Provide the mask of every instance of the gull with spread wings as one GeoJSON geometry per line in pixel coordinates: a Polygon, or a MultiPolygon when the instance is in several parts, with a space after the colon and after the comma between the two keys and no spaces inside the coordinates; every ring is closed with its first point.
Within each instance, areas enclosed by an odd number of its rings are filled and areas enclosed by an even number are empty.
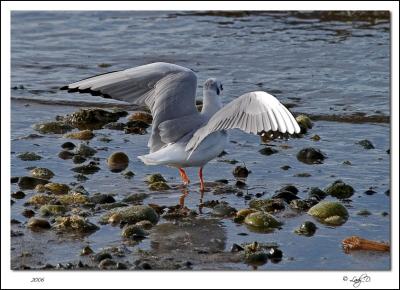
{"type": "Polygon", "coordinates": [[[199,167],[200,191],[204,192],[203,167],[222,152],[227,142],[227,129],[240,129],[247,133],[256,134],[263,131],[277,131],[291,134],[300,132],[299,126],[292,114],[272,95],[262,91],[249,92],[235,99],[226,105],[222,105],[221,98],[223,91],[223,84],[215,78],[206,79],[203,89],[203,106],[200,113],[197,109],[195,103],[197,80],[196,74],[190,69],[173,64],[159,62],[91,77],[71,84],[62,88],[72,92],[90,93],[139,105],[146,105],[150,108],[153,119],[152,130],[148,144],[150,150],[149,154],[138,156],[146,165],[164,165],[176,167],[179,171],[184,184],[191,182],[183,169],[187,167],[199,167]]]}

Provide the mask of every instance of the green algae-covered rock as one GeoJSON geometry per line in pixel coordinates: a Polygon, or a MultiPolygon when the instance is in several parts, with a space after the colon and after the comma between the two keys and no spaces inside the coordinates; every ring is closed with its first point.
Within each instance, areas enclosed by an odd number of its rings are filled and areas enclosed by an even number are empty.
{"type": "Polygon", "coordinates": [[[55,199],[53,196],[52,196],[45,194],[36,194],[32,196],[31,196],[27,202],[28,205],[40,206],[43,205],[48,204],[56,200],[55,199]]]}
{"type": "Polygon", "coordinates": [[[147,220],[155,224],[158,222],[159,217],[155,210],[151,206],[137,205],[132,206],[119,208],[114,209],[103,215],[100,219],[100,223],[118,223],[122,222],[130,224],[134,224],[143,220],[147,220]]]}
{"type": "Polygon", "coordinates": [[[331,225],[340,225],[344,223],[348,217],[348,212],[346,208],[342,204],[337,202],[324,201],[317,204],[308,210],[308,214],[316,218],[323,223],[331,225]]]}
{"type": "Polygon", "coordinates": [[[301,134],[305,134],[308,130],[309,128],[310,130],[313,126],[311,119],[306,115],[305,114],[301,114],[296,117],[297,124],[298,123],[301,130],[300,132],[301,134]]]}
{"type": "Polygon", "coordinates": [[[256,209],[261,211],[272,212],[273,212],[285,209],[285,205],[283,200],[278,198],[279,199],[267,199],[257,200],[255,199],[251,200],[249,204],[250,208],[256,209]]]}
{"type": "Polygon", "coordinates": [[[68,185],[59,183],[48,183],[43,186],[45,187],[47,191],[49,191],[54,194],[59,195],[67,194],[70,189],[68,185]]]}
{"type": "Polygon", "coordinates": [[[339,199],[344,199],[349,198],[353,195],[354,191],[353,187],[347,184],[340,180],[337,180],[334,182],[325,189],[325,192],[329,195],[330,195],[339,199]]]}
{"type": "Polygon", "coordinates": [[[310,237],[310,236],[314,235],[315,232],[317,228],[315,224],[314,223],[309,221],[306,221],[302,223],[300,227],[295,230],[294,232],[299,235],[302,235],[310,237]]]}
{"type": "Polygon", "coordinates": [[[148,234],[143,228],[137,225],[128,225],[124,227],[121,234],[123,238],[132,239],[141,239],[145,238],[148,234]]]}
{"type": "Polygon", "coordinates": [[[34,189],[37,185],[41,184],[43,185],[48,183],[49,181],[45,179],[42,179],[33,177],[23,176],[24,177],[19,177],[18,182],[18,186],[22,189],[34,189]]]}
{"type": "Polygon", "coordinates": [[[33,129],[43,134],[63,134],[73,129],[73,127],[61,121],[53,121],[49,122],[40,123],[33,125],[33,129]]]}
{"type": "Polygon", "coordinates": [[[24,161],[34,161],[42,159],[42,157],[33,152],[26,152],[22,153],[16,156],[20,159],[24,161]]]}
{"type": "Polygon", "coordinates": [[[252,228],[254,228],[262,230],[270,230],[276,228],[277,228],[282,225],[282,224],[271,215],[265,212],[257,211],[259,212],[251,213],[245,217],[244,223],[252,228]]]}
{"type": "Polygon", "coordinates": [[[61,205],[53,205],[48,204],[41,206],[40,210],[39,210],[41,215],[44,216],[48,216],[63,215],[66,211],[67,213],[67,209],[65,206],[61,205]]]}
{"type": "Polygon", "coordinates": [[[158,182],[166,182],[165,178],[160,174],[158,173],[150,175],[149,175],[146,180],[149,184],[155,183],[158,182]]]}
{"type": "Polygon", "coordinates": [[[57,199],[62,205],[85,204],[90,202],[89,198],[86,196],[82,194],[78,193],[70,193],[72,194],[67,194],[58,196],[57,199]]]}
{"type": "Polygon", "coordinates": [[[155,191],[160,191],[169,190],[170,188],[170,187],[166,182],[160,181],[159,182],[155,182],[150,184],[149,187],[150,190],[155,191]]]}

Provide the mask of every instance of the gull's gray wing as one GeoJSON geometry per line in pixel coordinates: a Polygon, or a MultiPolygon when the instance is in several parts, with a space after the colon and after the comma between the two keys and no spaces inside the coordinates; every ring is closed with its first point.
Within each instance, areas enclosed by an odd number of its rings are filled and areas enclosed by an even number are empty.
{"type": "Polygon", "coordinates": [[[186,146],[186,151],[194,151],[201,142],[210,134],[217,131],[237,128],[249,133],[256,134],[262,131],[279,131],[283,133],[287,132],[291,134],[300,132],[300,127],[293,116],[274,96],[262,91],[253,92],[247,93],[232,101],[214,114],[207,124],[197,130],[186,146]]]}
{"type": "MultiPolygon", "coordinates": [[[[109,73],[88,78],[71,84],[62,88],[72,92],[90,93],[104,97],[128,102],[134,104],[143,105],[147,105],[150,109],[153,116],[153,127],[151,136],[148,144],[151,152],[156,151],[165,145],[160,136],[160,131],[158,127],[162,122],[173,119],[178,119],[184,116],[191,116],[195,119],[200,117],[195,105],[195,99],[197,83],[197,78],[195,74],[192,70],[177,65],[166,63],[153,63],[150,64],[124,70],[109,73]]],[[[185,130],[179,130],[174,133],[176,139],[176,135],[182,136],[186,134],[185,130]]],[[[167,134],[164,139],[169,139],[167,134]]]]}

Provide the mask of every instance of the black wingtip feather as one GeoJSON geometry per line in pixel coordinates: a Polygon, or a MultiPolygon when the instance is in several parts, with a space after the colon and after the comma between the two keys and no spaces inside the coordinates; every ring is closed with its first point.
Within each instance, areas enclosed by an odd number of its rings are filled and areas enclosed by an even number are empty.
{"type": "Polygon", "coordinates": [[[69,87],[67,84],[66,86],[60,87],[59,90],[68,90],[69,88],[69,87]]]}

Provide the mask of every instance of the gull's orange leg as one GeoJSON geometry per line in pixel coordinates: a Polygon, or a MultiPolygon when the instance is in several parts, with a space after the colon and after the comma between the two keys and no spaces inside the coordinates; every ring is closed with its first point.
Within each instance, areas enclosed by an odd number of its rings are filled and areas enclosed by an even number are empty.
{"type": "Polygon", "coordinates": [[[204,183],[202,169],[204,168],[200,167],[198,174],[199,174],[200,182],[200,191],[203,192],[204,192],[205,188],[204,187],[204,183]]]}
{"type": "Polygon", "coordinates": [[[178,168],[178,169],[180,173],[180,175],[184,184],[187,185],[191,182],[190,181],[186,173],[182,168],[178,168]]]}

